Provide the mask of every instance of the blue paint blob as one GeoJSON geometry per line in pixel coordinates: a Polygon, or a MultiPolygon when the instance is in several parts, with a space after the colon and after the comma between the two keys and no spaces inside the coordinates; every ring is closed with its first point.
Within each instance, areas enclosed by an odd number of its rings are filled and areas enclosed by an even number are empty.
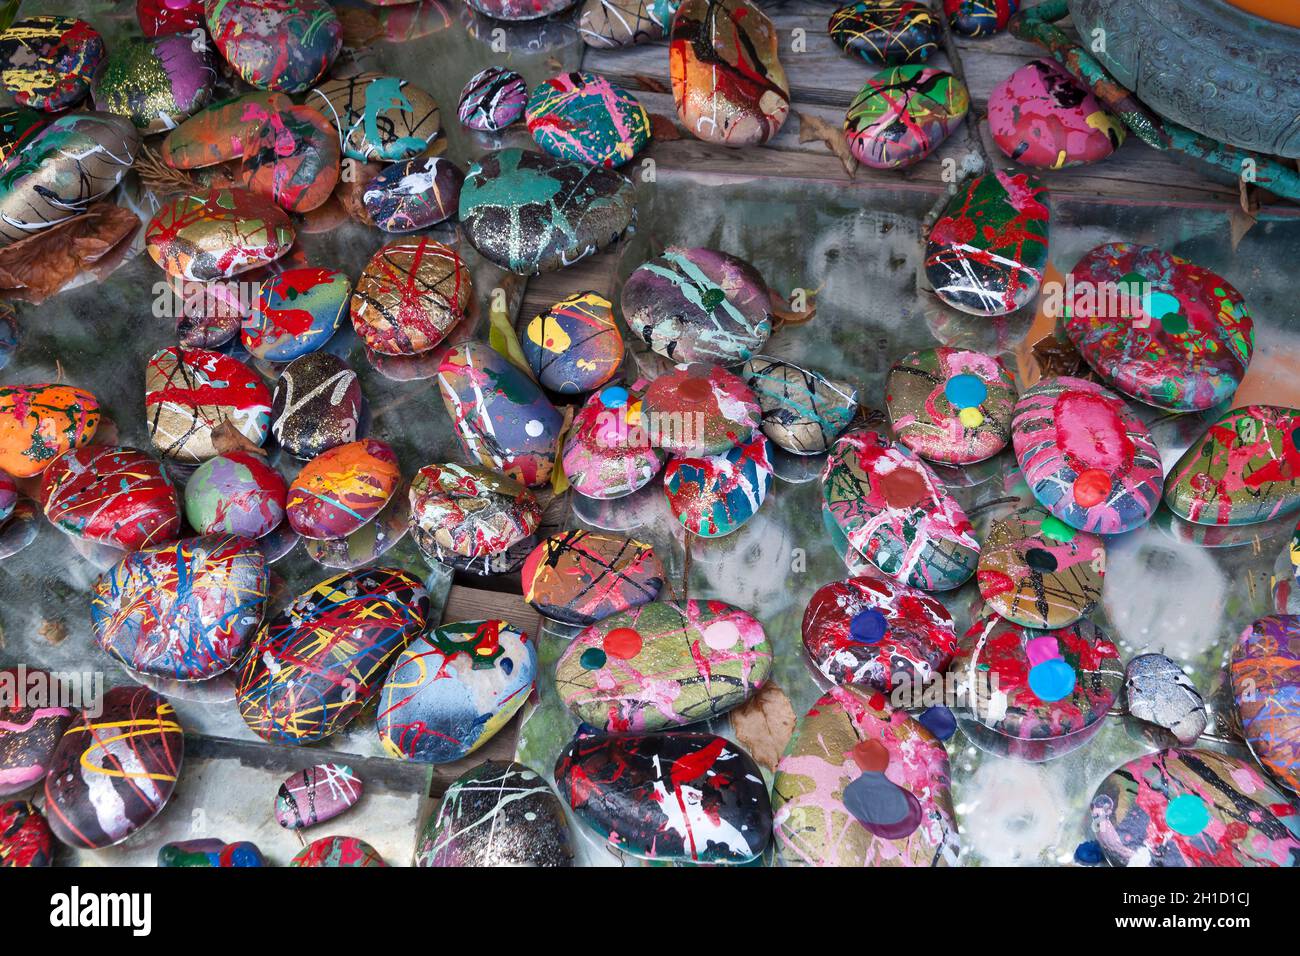
{"type": "Polygon", "coordinates": [[[1170,801],[1165,810],[1165,819],[1169,827],[1178,833],[1187,836],[1194,836],[1202,832],[1210,821],[1210,815],[1201,797],[1193,794],[1181,794],[1170,801]]]}
{"type": "Polygon", "coordinates": [[[849,637],[858,643],[865,644],[874,644],[880,641],[887,629],[887,621],[883,614],[875,609],[864,609],[856,614],[850,621],[849,630],[849,637]]]}
{"type": "Polygon", "coordinates": [[[938,739],[942,741],[949,739],[955,732],[956,726],[955,717],[950,709],[945,706],[934,706],[927,708],[918,716],[918,720],[938,739]]]}
{"type": "Polygon", "coordinates": [[[1076,678],[1074,670],[1063,659],[1055,658],[1041,662],[1030,669],[1028,680],[1030,688],[1043,702],[1050,702],[1062,699],[1070,695],[1075,688],[1076,678]]]}
{"type": "Polygon", "coordinates": [[[944,392],[945,396],[952,405],[959,409],[971,407],[977,407],[987,399],[988,390],[985,382],[977,376],[970,374],[960,374],[948,380],[945,386],[944,392]]]}
{"type": "Polygon", "coordinates": [[[627,403],[628,397],[628,393],[626,389],[620,386],[609,386],[600,392],[600,400],[604,406],[611,409],[624,407],[627,403]]]}
{"type": "Polygon", "coordinates": [[[901,839],[911,834],[919,826],[923,815],[919,801],[910,793],[892,782],[882,772],[864,772],[845,787],[842,796],[843,806],[870,832],[885,839],[901,839]]]}
{"type": "Polygon", "coordinates": [[[1075,862],[1086,866],[1094,866],[1100,864],[1103,859],[1102,849],[1097,841],[1087,841],[1080,844],[1076,848],[1074,855],[1075,862]]]}

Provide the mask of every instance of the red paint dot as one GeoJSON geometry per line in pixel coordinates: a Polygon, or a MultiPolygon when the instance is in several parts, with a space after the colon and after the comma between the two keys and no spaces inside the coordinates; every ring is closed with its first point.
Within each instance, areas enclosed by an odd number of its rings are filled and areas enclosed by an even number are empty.
{"type": "Polygon", "coordinates": [[[883,772],[889,764],[890,757],[887,748],[877,740],[866,740],[858,743],[852,750],[853,759],[860,769],[865,772],[883,772]]]}
{"type": "Polygon", "coordinates": [[[642,637],[637,630],[627,627],[614,629],[607,634],[603,642],[603,648],[609,656],[624,660],[634,658],[642,648],[642,637]]]}
{"type": "Polygon", "coordinates": [[[711,385],[706,378],[687,378],[678,387],[678,393],[682,399],[693,402],[700,402],[708,399],[712,393],[711,385]]]}
{"type": "Polygon", "coordinates": [[[1110,476],[1098,469],[1089,469],[1079,474],[1074,481],[1072,488],[1075,501],[1082,507],[1088,508],[1098,505],[1108,497],[1112,488],[1112,482],[1110,476]]]}

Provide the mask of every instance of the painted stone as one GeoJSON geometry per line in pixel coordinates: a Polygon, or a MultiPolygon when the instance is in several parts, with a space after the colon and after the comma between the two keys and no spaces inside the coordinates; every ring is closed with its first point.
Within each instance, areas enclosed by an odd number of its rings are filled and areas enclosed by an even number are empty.
{"type": "Polygon", "coordinates": [[[866,867],[883,866],[955,866],[960,842],[950,791],[950,771],[945,747],[920,723],[901,710],[889,709],[882,694],[863,694],[850,687],[836,687],[820,698],[804,717],[777,766],[773,784],[774,829],[778,859],[786,866],[866,867]]]}
{"type": "Polygon", "coordinates": [[[287,362],[319,349],[333,336],[347,311],[351,292],[351,284],[346,275],[338,270],[313,267],[304,267],[287,270],[262,282],[257,302],[250,316],[243,322],[241,338],[245,348],[255,357],[271,362],[287,362]]]}
{"type": "Polygon", "coordinates": [[[1103,244],[1089,251],[1076,265],[1070,275],[1074,292],[1066,306],[1065,332],[1088,364],[1115,389],[1147,403],[1178,411],[1210,409],[1233,396],[1252,357],[1255,337],[1250,311],[1237,290],[1217,274],[1152,246],[1124,242],[1103,244]],[[1122,294],[1113,297],[1100,294],[1107,289],[1120,289],[1122,294]]]}
{"type": "Polygon", "coordinates": [[[1119,534],[1146,523],[1160,502],[1163,474],[1159,452],[1146,427],[1116,394],[1090,381],[1065,376],[1041,380],[1020,396],[1012,420],[1012,440],[1019,466],[1035,498],[1056,517],[1073,528],[1101,534],[1119,534]]]}
{"type": "MultiPolygon", "coordinates": [[[[0,162],[5,162],[22,152],[40,131],[50,124],[51,118],[46,114],[34,109],[23,107],[0,108],[0,162]]],[[[125,128],[134,132],[134,127],[126,122],[125,128]]]]}
{"type": "Polygon", "coordinates": [[[613,48],[628,47],[661,39],[669,32],[674,13],[679,5],[679,0],[585,0],[578,21],[578,31],[585,45],[596,48],[613,48]]]}
{"type": "Polygon", "coordinates": [[[176,320],[176,334],[178,342],[184,349],[218,349],[235,339],[246,317],[245,313],[247,298],[238,291],[244,280],[217,281],[206,283],[195,283],[178,277],[168,276],[166,282],[176,301],[181,304],[181,313],[176,320]]]}
{"type": "Polygon", "coordinates": [[[954,32],[962,36],[977,37],[989,37],[1006,28],[1012,15],[1016,13],[1019,6],[1019,0],[944,0],[944,11],[954,32]]]}
{"type": "Polygon", "coordinates": [[[506,621],[493,619],[445,624],[411,641],[395,660],[380,694],[377,724],[383,750],[394,756],[440,765],[468,756],[492,738],[527,701],[538,673],[536,641],[506,621]]]}
{"type": "Polygon", "coordinates": [[[778,54],[779,38],[775,25],[759,7],[747,0],[682,0],[671,24],[670,71],[674,100],[681,123],[698,139],[735,147],[760,145],[771,139],[782,126],[790,110],[790,88],[778,54]]]}
{"type": "Polygon", "coordinates": [[[365,784],[347,764],[325,763],[309,767],[288,777],[280,786],[275,801],[275,818],[281,827],[292,830],[301,830],[333,819],[352,807],[361,797],[365,784]]]}
{"type": "Polygon", "coordinates": [[[422,552],[434,560],[449,563],[453,556],[475,558],[498,554],[529,538],[539,527],[542,512],[537,500],[518,482],[482,468],[449,463],[428,465],[420,469],[410,484],[410,527],[415,540],[422,552]]]}
{"type": "Polygon", "coordinates": [[[649,141],[651,130],[649,114],[635,97],[600,74],[575,71],[556,75],[535,87],[526,106],[526,120],[529,132],[544,151],[564,160],[575,160],[594,166],[619,167],[631,160],[649,141]]]}
{"type": "Polygon", "coordinates": [[[595,169],[579,162],[561,160],[539,152],[510,148],[488,153],[470,166],[460,197],[459,216],[464,237],[484,258],[516,274],[527,275],[558,270],[605,248],[632,231],[636,221],[635,189],[630,181],[613,170],[595,169]]]}
{"type": "Polygon", "coordinates": [[[608,617],[584,629],[566,648],[556,664],[555,687],[567,707],[581,721],[598,730],[613,733],[641,733],[673,728],[716,717],[743,703],[761,689],[771,673],[774,651],[761,625],[752,615],[719,600],[678,602],[654,601],[608,617]]]}
{"type": "Polygon", "coordinates": [[[101,419],[100,403],[89,391],[71,386],[55,384],[0,386],[0,469],[18,479],[40,474],[54,458],[67,451],[84,446],[93,440],[101,419]]]}
{"type": "Polygon", "coordinates": [[[486,343],[471,340],[448,351],[439,367],[438,382],[444,403],[464,453],[483,466],[517,480],[532,488],[548,483],[559,452],[558,443],[563,424],[562,417],[534,381],[486,343]]]}
{"type": "Polygon", "coordinates": [[[458,212],[459,197],[464,175],[452,161],[437,157],[423,157],[390,165],[371,181],[363,193],[363,202],[369,215],[379,229],[392,233],[411,232],[428,227],[454,216],[458,212]]]}
{"type": "Polygon", "coordinates": [[[574,854],[564,809],[542,776],[518,762],[489,760],[459,776],[448,788],[435,815],[427,823],[415,850],[416,867],[572,867],[574,854]]]}
{"type": "Polygon", "coordinates": [[[327,568],[339,570],[356,570],[374,563],[405,537],[408,530],[410,507],[406,488],[400,486],[389,502],[375,518],[346,537],[335,539],[303,539],[304,550],[312,560],[327,568]]]}
{"type": "Polygon", "coordinates": [[[187,481],[184,491],[184,509],[187,522],[200,534],[229,534],[256,540],[273,531],[284,519],[287,490],[284,478],[260,456],[240,450],[213,457],[199,466],[187,481]]]}
{"type": "Polygon", "coordinates": [[[1204,699],[1179,665],[1168,657],[1157,653],[1147,653],[1131,658],[1126,667],[1125,685],[1125,703],[1128,716],[1168,729],[1184,747],[1192,745],[1206,729],[1208,718],[1204,699]]]}
{"type": "Polygon", "coordinates": [[[1038,293],[1047,261],[1051,212],[1047,187],[1026,173],[997,170],[969,180],[951,199],[929,233],[925,254],[925,273],[936,295],[948,305],[965,313],[993,316],[1008,314],[1028,305],[1038,293]]]}
{"type": "Polygon", "coordinates": [[[529,93],[524,79],[517,72],[498,66],[490,66],[477,73],[465,84],[458,102],[458,120],[468,129],[485,132],[497,132],[516,122],[524,113],[529,93]]]}
{"type": "Polygon", "coordinates": [[[1298,524],[1287,546],[1282,549],[1275,562],[1272,580],[1272,585],[1275,611],[1284,614],[1300,615],[1300,524],[1298,524]]]}
{"type": "Polygon", "coordinates": [[[886,403],[896,439],[924,459],[949,464],[969,464],[991,458],[1007,445],[1011,437],[1011,420],[1017,397],[1014,378],[998,358],[978,352],[946,347],[937,347],[910,353],[893,364],[886,382],[886,403]]]}
{"type": "Polygon", "coordinates": [[[17,486],[13,477],[0,470],[0,525],[13,513],[19,495],[17,486]]]}
{"type": "Polygon", "coordinates": [[[87,95],[92,78],[105,56],[105,45],[99,33],[83,20],[62,16],[34,16],[15,21],[0,34],[0,83],[18,105],[50,112],[59,112],[77,104],[87,95]]]}
{"type": "Polygon", "coordinates": [[[69,846],[99,849],[118,844],[151,821],[163,808],[173,792],[184,754],[184,732],[170,704],[163,697],[141,686],[119,686],[105,691],[95,717],[84,711],[66,729],[56,749],[45,782],[45,810],[54,836],[69,846]]]}
{"type": "Polygon", "coordinates": [[[35,867],[47,867],[51,865],[52,853],[52,839],[51,830],[45,818],[34,804],[27,800],[14,800],[0,803],[0,868],[35,867]]]}
{"type": "Polygon", "coordinates": [[[1246,741],[1258,761],[1288,790],[1300,792],[1300,615],[1269,615],[1257,620],[1243,631],[1232,649],[1230,672],[1233,697],[1246,741]]]}
{"type": "Polygon", "coordinates": [[[342,46],[342,26],[330,4],[321,0],[206,0],[205,17],[208,30],[221,54],[244,81],[255,87],[291,93],[302,93],[326,73],[342,46]]]}
{"type": "Polygon", "coordinates": [[[429,596],[420,580],[402,569],[377,568],[331,576],[300,596],[264,626],[246,658],[239,678],[237,698],[242,718],[257,736],[275,743],[304,744],[324,739],[348,725],[378,691],[392,657],[425,627],[430,608],[429,596]]]}
{"type": "Polygon", "coordinates": [[[510,21],[527,21],[549,16],[573,6],[574,0],[465,0],[470,7],[480,13],[495,20],[510,21]]]}
{"type": "Polygon", "coordinates": [[[397,456],[388,444],[373,439],[365,439],[331,448],[310,461],[298,474],[289,487],[286,509],[289,524],[303,537],[315,539],[337,539],[352,533],[375,517],[393,495],[401,478],[397,456]]]}
{"type": "Polygon", "coordinates": [[[546,617],[566,624],[586,626],[655,600],[663,587],[666,572],[651,545],[627,538],[578,529],[554,533],[545,539],[531,552],[522,569],[522,589],[525,600],[546,617]]]}
{"type": "Polygon", "coordinates": [[[609,381],[618,371],[624,356],[624,343],[613,316],[612,302],[597,293],[588,291],[569,295],[532,319],[525,329],[520,344],[525,358],[543,387],[567,396],[592,391],[609,381]]]}
{"type": "Polygon", "coordinates": [[[10,121],[25,128],[13,134],[23,143],[20,149],[16,142],[0,162],[0,247],[8,245],[83,214],[91,204],[109,194],[129,171],[140,148],[140,134],[127,118],[100,112],[73,112],[42,123],[41,127],[26,126],[20,116],[10,121]]]}
{"type": "Polygon", "coordinates": [[[183,681],[206,680],[230,669],[246,649],[262,619],[269,583],[265,559],[248,539],[230,536],[210,536],[150,547],[130,554],[95,581],[92,591],[91,617],[97,643],[105,652],[129,668],[140,673],[183,681]]]}
{"type": "Polygon", "coordinates": [[[328,352],[314,352],[294,360],[281,372],[273,392],[270,431],[281,447],[299,459],[310,460],[332,448],[356,441],[361,414],[362,395],[357,375],[343,360],[328,352]]]}
{"type": "Polygon", "coordinates": [[[746,362],[740,374],[757,398],[762,416],[761,429],[770,440],[784,450],[799,455],[813,455],[825,452],[848,425],[857,411],[858,391],[846,383],[830,380],[816,372],[783,360],[765,356],[755,356],[746,362]]]}
{"type": "Polygon", "coordinates": [[[339,133],[344,156],[364,162],[396,162],[412,158],[424,151],[441,130],[439,107],[433,97],[417,86],[397,77],[368,72],[348,77],[327,80],[314,88],[307,104],[322,113],[339,133]]]}
{"type": "Polygon", "coordinates": [[[930,468],[902,446],[873,431],[853,431],[841,436],[832,448],[821,476],[824,504],[838,527],[844,532],[848,544],[892,578],[910,586],[927,590],[946,590],[960,586],[974,573],[981,549],[965,512],[930,468]]]}
{"type": "Polygon", "coordinates": [[[1293,802],[1255,767],[1232,756],[1204,750],[1177,748],[1141,756],[1120,766],[1102,781],[1091,802],[1091,831],[1113,866],[1294,867],[1300,865],[1300,819],[1293,802]]]}
{"type": "Polygon", "coordinates": [[[164,457],[192,463],[206,461],[220,453],[214,443],[214,430],[228,423],[241,435],[257,446],[264,442],[268,432],[272,397],[259,376],[241,362],[220,353],[206,350],[171,347],[155,353],[148,362],[145,375],[145,414],[152,444],[164,457]]]}
{"type": "Polygon", "coordinates": [[[295,239],[295,232],[287,214],[272,202],[242,188],[221,188],[202,193],[183,196],[163,206],[148,223],[145,233],[146,249],[153,260],[170,275],[201,282],[231,277],[274,261],[288,252],[295,239]]]}
{"type": "Polygon", "coordinates": [[[670,508],[683,527],[692,534],[707,538],[720,537],[732,533],[754,516],[765,500],[773,482],[773,468],[769,458],[768,440],[758,433],[752,440],[717,455],[671,459],[665,471],[664,484],[670,508]]]}
{"type": "Polygon", "coordinates": [[[373,847],[359,838],[344,836],[331,836],[318,839],[307,846],[294,856],[289,865],[293,867],[384,867],[388,865],[373,847]]]}
{"type": "Polygon", "coordinates": [[[560,796],[584,824],[621,853],[662,862],[686,862],[712,864],[744,864],[761,856],[771,842],[772,807],[759,767],[747,753],[723,738],[706,733],[680,732],[629,736],[578,736],[572,740],[557,762],[554,773],[560,796]]]}
{"type": "Polygon", "coordinates": [[[453,248],[426,237],[391,241],[379,249],[369,261],[358,278],[350,309],[353,327],[369,349],[385,355],[413,355],[430,350],[440,343],[464,317],[472,301],[473,291],[469,270],[453,248]]]}
{"type": "Polygon", "coordinates": [[[968,736],[981,747],[999,755],[1034,761],[1052,760],[1078,748],[1094,736],[1113,705],[1125,678],[1118,650],[1101,629],[1086,619],[1055,630],[1032,630],[991,614],[976,620],[962,638],[948,671],[971,689],[971,702],[964,710],[961,723],[968,736]],[[981,692],[981,682],[991,690],[981,692]]]}
{"type": "Polygon", "coordinates": [[[663,465],[663,452],[650,444],[648,432],[643,426],[642,397],[622,386],[608,386],[599,392],[592,394],[576,414],[565,442],[562,463],[565,475],[576,492],[587,497],[602,500],[623,497],[637,491],[651,481],[663,465]]]}
{"type": "MultiPolygon", "coordinates": [[[[442,553],[441,558],[435,558],[426,547],[421,547],[426,556],[440,561],[455,570],[479,576],[487,576],[513,574],[519,571],[530,553],[534,550],[538,543],[538,536],[533,534],[503,551],[491,552],[471,558],[448,551],[442,553]]],[[[418,546],[425,537],[416,531],[413,536],[418,546]]]]}
{"type": "Polygon", "coordinates": [[[51,692],[57,680],[43,670],[23,667],[0,669],[0,797],[19,793],[43,779],[56,746],[73,715],[51,692]]]}
{"type": "Polygon", "coordinates": [[[212,54],[204,43],[195,43],[189,35],[169,35],[153,38],[127,38],[115,44],[92,81],[91,92],[96,110],[126,117],[146,135],[173,129],[183,120],[209,103],[217,75],[212,54]]]}
{"type": "Polygon", "coordinates": [[[1050,58],[1039,58],[1019,68],[993,90],[988,101],[988,125],[994,141],[1006,156],[1023,166],[1057,169],[1093,163],[1106,158],[1122,145],[1128,131],[1121,120],[1105,109],[1092,91],[1050,58]]]}
{"type": "Polygon", "coordinates": [[[924,3],[911,0],[859,0],[837,8],[831,15],[827,30],[832,41],[846,52],[856,54],[868,63],[881,64],[919,63],[928,59],[938,48],[940,29],[936,20],[924,3]]]}
{"type": "Polygon", "coordinates": [[[756,398],[742,378],[716,366],[702,363],[679,366],[655,379],[645,391],[642,407],[643,425],[652,443],[668,454],[687,457],[723,454],[736,445],[748,443],[761,420],[761,412],[756,398]]]}
{"type": "Polygon", "coordinates": [[[984,541],[976,574],[980,593],[989,608],[1010,621],[1029,627],[1050,629],[1064,627],[1093,612],[1100,600],[1105,572],[1106,550],[1101,537],[1077,530],[1038,507],[1023,507],[994,523],[984,541]]]}
{"type": "Polygon", "coordinates": [[[142,451],[127,447],[89,445],[65,453],[51,463],[44,473],[42,488],[45,514],[49,521],[63,532],[88,541],[104,543],[132,551],[178,538],[181,523],[176,491],[157,460],[142,451]]]}
{"type": "Polygon", "coordinates": [[[38,535],[41,524],[39,507],[32,499],[20,498],[14,507],[13,513],[4,522],[0,522],[0,560],[11,557],[20,552],[33,543],[38,535]]]}
{"type": "Polygon", "coordinates": [[[917,692],[945,669],[956,650],[957,640],[951,615],[940,601],[925,592],[878,578],[860,576],[822,586],[810,599],[802,619],[802,636],[805,649],[818,672],[835,684],[853,684],[888,694],[896,687],[906,686],[917,692]]]}
{"type": "Polygon", "coordinates": [[[259,848],[251,842],[243,841],[228,844],[219,839],[202,838],[193,840],[168,843],[159,848],[157,862],[158,867],[231,868],[263,867],[267,865],[259,848]]]}
{"type": "Polygon", "coordinates": [[[243,159],[250,153],[250,145],[261,138],[263,129],[272,117],[293,107],[292,99],[278,92],[255,91],[207,106],[183,122],[162,140],[161,157],[166,164],[174,168],[189,170],[243,159]]]}
{"type": "Polygon", "coordinates": [[[196,28],[201,29],[205,26],[203,0],[136,0],[136,8],[137,20],[144,35],[150,37],[179,33],[190,33],[196,28]]]}
{"type": "Polygon", "coordinates": [[[626,324],[655,352],[678,363],[709,362],[729,367],[746,361],[763,347],[773,330],[768,287],[756,269],[745,260],[709,248],[672,248],[635,269],[625,282],[621,294],[621,308],[626,324]]]}
{"type": "Polygon", "coordinates": [[[878,169],[896,169],[911,166],[928,156],[958,127],[969,111],[970,99],[964,82],[946,71],[913,64],[888,68],[871,77],[854,98],[847,110],[844,123],[845,137],[852,155],[866,166],[878,169]]]}

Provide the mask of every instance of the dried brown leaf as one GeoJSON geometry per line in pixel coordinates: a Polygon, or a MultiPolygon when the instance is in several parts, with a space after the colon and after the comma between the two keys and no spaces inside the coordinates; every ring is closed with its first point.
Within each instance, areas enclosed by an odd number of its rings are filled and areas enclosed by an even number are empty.
{"type": "Polygon", "coordinates": [[[650,114],[652,139],[663,141],[675,141],[683,138],[683,133],[672,118],[662,114],[650,114]]]}
{"type": "Polygon", "coordinates": [[[54,619],[45,619],[37,627],[38,634],[50,644],[55,645],[61,644],[68,637],[68,628],[65,621],[54,619]]]}
{"type": "Polygon", "coordinates": [[[634,74],[633,77],[639,87],[647,91],[662,94],[670,92],[670,86],[664,83],[662,79],[644,74],[634,74]]]}
{"type": "Polygon", "coordinates": [[[213,446],[219,454],[226,454],[239,451],[247,452],[265,457],[267,453],[265,449],[253,442],[241,433],[229,419],[225,419],[219,425],[212,429],[211,437],[213,446]]]}
{"type": "Polygon", "coordinates": [[[795,112],[799,120],[799,143],[821,141],[838,158],[850,179],[855,177],[858,162],[850,151],[842,129],[812,114],[795,112]]]}
{"type": "Polygon", "coordinates": [[[730,712],[731,725],[737,740],[758,763],[773,772],[793,733],[796,721],[795,712],[785,692],[776,683],[768,683],[751,699],[730,712]]]}
{"type": "Polygon", "coordinates": [[[348,157],[341,165],[339,182],[333,194],[338,200],[351,218],[368,226],[376,226],[365,207],[362,197],[369,184],[384,168],[382,164],[374,163],[364,163],[348,157]]]}
{"type": "Polygon", "coordinates": [[[13,244],[0,251],[0,288],[9,296],[39,303],[56,293],[79,274],[111,259],[114,252],[120,252],[141,225],[135,214],[110,202],[101,202],[94,205],[83,215],[13,244]]]}

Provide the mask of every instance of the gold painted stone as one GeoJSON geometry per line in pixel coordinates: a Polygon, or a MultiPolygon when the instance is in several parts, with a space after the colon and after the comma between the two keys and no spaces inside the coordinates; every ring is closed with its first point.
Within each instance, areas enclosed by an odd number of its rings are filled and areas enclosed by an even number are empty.
{"type": "Polygon", "coordinates": [[[169,275],[205,282],[230,277],[276,260],[288,252],[295,239],[294,229],[287,214],[272,202],[242,188],[229,188],[182,196],[160,209],[146,227],[145,239],[147,252],[169,275]]]}
{"type": "Polygon", "coordinates": [[[362,73],[356,76],[325,81],[312,91],[306,104],[322,113],[339,133],[341,146],[345,156],[362,161],[397,162],[423,153],[441,129],[439,107],[434,98],[422,89],[400,78],[376,73],[362,73]]]}
{"type": "Polygon", "coordinates": [[[444,244],[425,237],[392,241],[377,251],[359,276],[351,303],[351,315],[354,328],[370,350],[386,355],[415,355],[436,347],[464,317],[472,299],[472,286],[469,271],[455,250],[444,244]]]}

